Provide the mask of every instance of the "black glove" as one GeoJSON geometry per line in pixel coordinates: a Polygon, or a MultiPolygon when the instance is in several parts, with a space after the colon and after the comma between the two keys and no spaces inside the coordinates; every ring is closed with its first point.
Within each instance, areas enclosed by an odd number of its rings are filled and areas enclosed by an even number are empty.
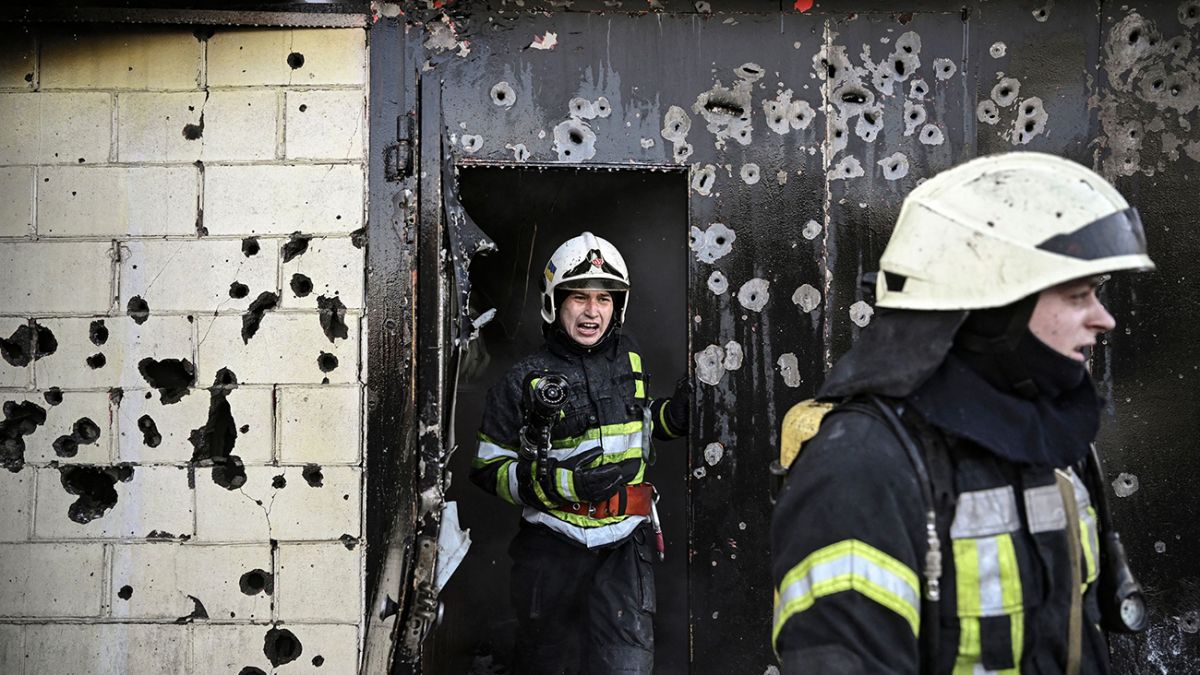
{"type": "Polygon", "coordinates": [[[688,430],[690,417],[690,409],[692,405],[693,386],[691,378],[685,375],[677,381],[675,390],[670,400],[666,413],[667,421],[672,430],[681,434],[686,434],[688,430]]]}
{"type": "Polygon", "coordinates": [[[621,467],[617,463],[605,464],[594,467],[586,467],[603,454],[602,446],[597,446],[591,450],[563,460],[548,459],[548,468],[546,480],[542,487],[548,496],[562,503],[598,502],[610,498],[625,481],[621,467]]]}

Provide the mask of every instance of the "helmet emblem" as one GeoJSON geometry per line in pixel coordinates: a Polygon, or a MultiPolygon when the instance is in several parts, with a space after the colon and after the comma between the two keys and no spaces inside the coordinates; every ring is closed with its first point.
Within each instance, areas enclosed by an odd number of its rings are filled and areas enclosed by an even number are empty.
{"type": "Polygon", "coordinates": [[[591,264],[595,267],[602,267],[604,264],[604,260],[600,257],[596,257],[591,260],[591,264]]]}

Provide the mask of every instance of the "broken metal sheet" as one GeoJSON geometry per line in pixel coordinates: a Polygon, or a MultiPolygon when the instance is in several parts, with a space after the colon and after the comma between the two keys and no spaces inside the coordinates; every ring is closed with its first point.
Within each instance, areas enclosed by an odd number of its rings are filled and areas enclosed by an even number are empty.
{"type": "Polygon", "coordinates": [[[458,186],[452,161],[444,161],[443,166],[443,206],[445,213],[447,234],[454,277],[453,292],[455,299],[455,312],[451,319],[453,328],[453,339],[456,351],[465,349],[479,327],[486,323],[487,319],[476,325],[480,318],[470,318],[470,296],[471,286],[469,269],[471,262],[476,255],[497,250],[496,244],[477,226],[461,203],[458,193],[458,186]]]}
{"type": "Polygon", "coordinates": [[[434,586],[437,593],[441,592],[466,555],[471,545],[470,530],[462,528],[459,523],[457,502],[446,502],[441,514],[441,525],[438,537],[437,565],[434,586]]]}

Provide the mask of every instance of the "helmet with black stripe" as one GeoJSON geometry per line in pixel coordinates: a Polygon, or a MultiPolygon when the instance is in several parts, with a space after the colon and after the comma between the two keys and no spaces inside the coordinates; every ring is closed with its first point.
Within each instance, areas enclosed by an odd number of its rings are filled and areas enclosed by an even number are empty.
{"type": "Polygon", "coordinates": [[[549,259],[540,280],[542,296],[541,316],[545,322],[551,324],[555,322],[558,308],[562,300],[562,293],[569,290],[606,290],[613,293],[615,307],[614,318],[623,324],[628,302],[629,282],[628,269],[619,251],[608,241],[589,232],[584,232],[560,245],[549,259]]]}
{"type": "Polygon", "coordinates": [[[918,310],[970,310],[1003,306],[1067,281],[1123,270],[1152,270],[1155,266],[1147,254],[1145,237],[1139,215],[1105,178],[1078,163],[1045,153],[1016,152],[978,158],[938,174],[913,190],[904,201],[894,232],[882,256],[875,290],[879,307],[918,310]]]}

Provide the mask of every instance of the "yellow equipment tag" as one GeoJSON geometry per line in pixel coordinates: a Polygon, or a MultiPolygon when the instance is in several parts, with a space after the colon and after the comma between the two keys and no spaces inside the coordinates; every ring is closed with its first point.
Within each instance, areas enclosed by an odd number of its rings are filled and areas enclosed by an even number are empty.
{"type": "Polygon", "coordinates": [[[833,403],[818,401],[814,399],[808,399],[793,406],[786,414],[782,422],[781,435],[780,455],[779,460],[781,465],[784,469],[788,469],[797,456],[803,443],[817,435],[822,420],[834,407],[833,403]]]}

